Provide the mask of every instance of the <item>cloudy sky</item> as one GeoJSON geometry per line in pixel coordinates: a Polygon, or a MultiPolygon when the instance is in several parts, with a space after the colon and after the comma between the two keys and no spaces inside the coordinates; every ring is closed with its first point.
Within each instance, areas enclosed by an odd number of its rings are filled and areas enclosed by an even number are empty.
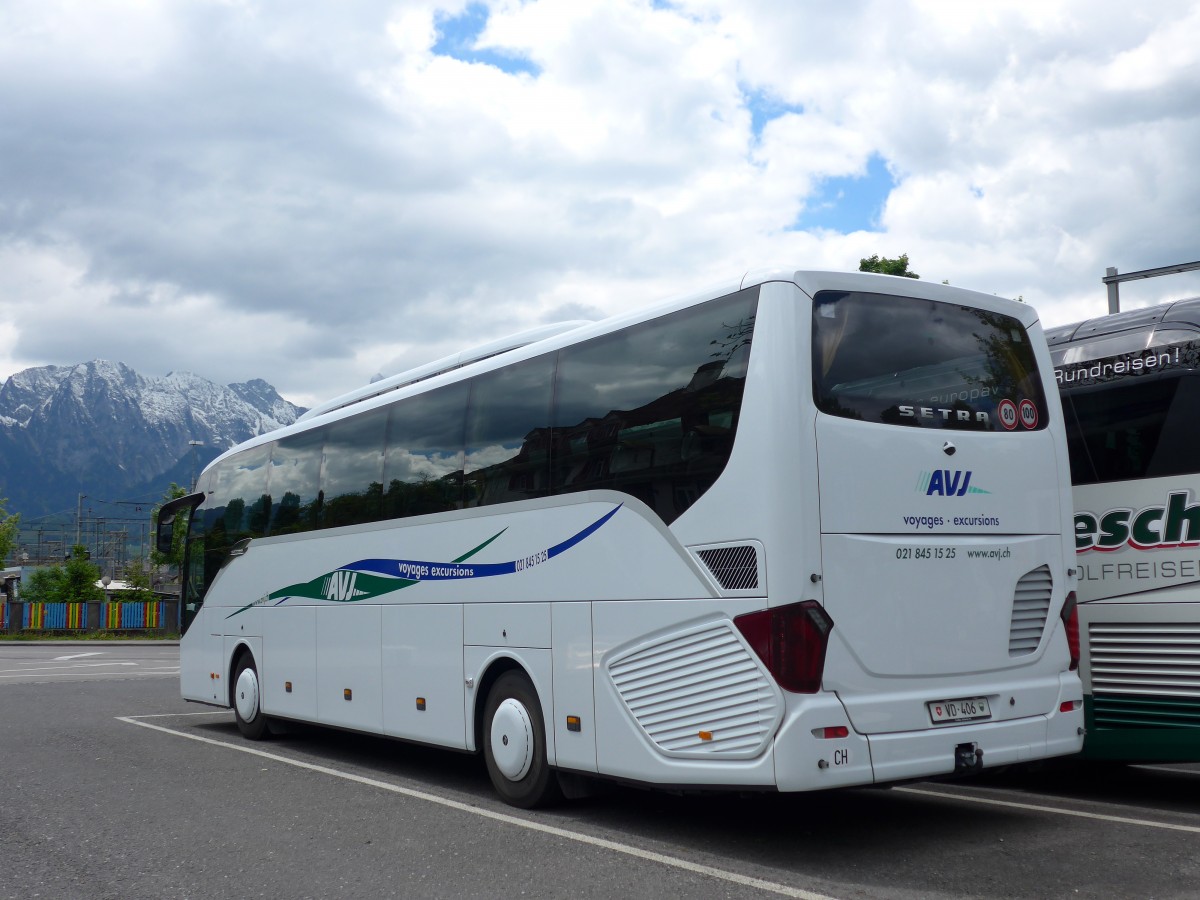
{"type": "MultiPolygon", "coordinates": [[[[6,0],[0,7],[0,378],[35,365],[117,359],[152,377],[183,369],[223,383],[262,377],[295,402],[309,404],[448,353],[541,323],[610,314],[736,277],[762,265],[856,270],[861,256],[907,254],[920,277],[1027,300],[1053,325],[1105,312],[1104,268],[1127,272],[1200,259],[1200,7],[1194,0],[1043,0],[977,3],[929,0],[411,0],[348,3],[287,0],[6,0]]],[[[1195,272],[1122,285],[1125,308],[1200,293],[1195,272]]]]}

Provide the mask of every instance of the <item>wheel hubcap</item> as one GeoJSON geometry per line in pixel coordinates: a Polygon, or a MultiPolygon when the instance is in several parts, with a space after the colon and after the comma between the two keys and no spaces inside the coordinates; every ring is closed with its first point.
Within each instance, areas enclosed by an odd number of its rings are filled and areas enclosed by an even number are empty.
{"type": "Polygon", "coordinates": [[[528,772],[532,763],[533,749],[532,726],[528,711],[523,704],[512,698],[508,698],[499,705],[492,720],[490,742],[493,759],[498,770],[510,781],[520,781],[528,772]]]}
{"type": "Polygon", "coordinates": [[[255,670],[247,668],[241,672],[235,686],[235,704],[237,712],[243,721],[248,722],[253,721],[257,714],[259,706],[259,689],[255,670]]]}

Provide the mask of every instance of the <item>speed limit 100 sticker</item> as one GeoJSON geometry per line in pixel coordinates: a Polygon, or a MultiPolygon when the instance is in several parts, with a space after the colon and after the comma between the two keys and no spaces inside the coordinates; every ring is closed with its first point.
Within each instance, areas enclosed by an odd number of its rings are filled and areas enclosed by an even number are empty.
{"type": "Polygon", "coordinates": [[[998,404],[996,410],[999,419],[1003,427],[1007,430],[1012,430],[1016,428],[1018,420],[1018,412],[1016,404],[1010,399],[1003,399],[998,404]]]}
{"type": "Polygon", "coordinates": [[[1020,401],[1019,408],[1019,419],[1024,428],[1029,429],[1035,429],[1038,423],[1038,411],[1035,403],[1031,400],[1027,398],[1020,401]]]}

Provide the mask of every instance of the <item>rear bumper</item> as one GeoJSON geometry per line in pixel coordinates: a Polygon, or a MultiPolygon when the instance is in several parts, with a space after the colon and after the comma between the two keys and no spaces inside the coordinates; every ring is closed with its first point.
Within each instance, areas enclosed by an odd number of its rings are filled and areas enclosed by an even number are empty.
{"type": "Polygon", "coordinates": [[[1084,737],[1084,715],[1082,707],[1067,713],[1055,712],[1048,715],[997,722],[969,724],[915,732],[876,735],[868,737],[875,780],[885,782],[953,774],[955,770],[955,749],[961,744],[974,744],[982,753],[982,767],[988,768],[1077,753],[1082,749],[1084,737]]]}
{"type": "Polygon", "coordinates": [[[983,769],[1080,752],[1085,734],[1081,686],[1074,673],[1061,673],[1057,695],[1049,713],[982,723],[968,723],[868,735],[855,731],[836,698],[830,694],[791,699],[792,708],[775,738],[773,749],[776,785],[779,791],[801,791],[936,777],[954,774],[959,750],[965,744],[982,751],[983,769]],[[845,738],[826,740],[818,738],[823,726],[846,725],[849,732],[845,738]],[[1073,701],[1077,707],[1069,712],[1060,712],[1062,701],[1073,701]]]}

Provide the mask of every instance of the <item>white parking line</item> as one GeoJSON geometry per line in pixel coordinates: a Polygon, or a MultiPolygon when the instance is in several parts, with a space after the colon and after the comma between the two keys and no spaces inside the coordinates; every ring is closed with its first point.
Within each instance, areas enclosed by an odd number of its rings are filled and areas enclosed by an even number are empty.
{"type": "Polygon", "coordinates": [[[958,800],[974,803],[1048,813],[1064,816],[1097,820],[1120,824],[1132,825],[1191,833],[1200,833],[1200,826],[1193,826],[1161,822],[1051,807],[970,795],[908,787],[895,787],[895,791],[925,796],[958,800]]]}
{"type": "Polygon", "coordinates": [[[299,768],[335,777],[432,803],[458,811],[600,848],[731,883],[801,900],[832,900],[834,898],[781,884],[750,877],[608,840],[473,806],[428,793],[319,765],[292,759],[252,747],[233,744],[137,720],[151,716],[117,717],[118,721],[208,744],[249,754],[299,768]]]}
{"type": "Polygon", "coordinates": [[[198,716],[225,715],[231,715],[233,710],[227,709],[219,709],[210,711],[186,713],[148,714],[126,717],[118,717],[120,721],[128,721],[132,719],[167,718],[198,716]]]}
{"type": "MultiPolygon", "coordinates": [[[[87,679],[119,678],[123,679],[139,677],[165,677],[178,675],[179,670],[156,669],[152,670],[113,672],[91,672],[87,673],[71,672],[44,673],[36,674],[30,680],[34,681],[59,677],[87,679]]],[[[27,675],[8,675],[0,674],[0,679],[6,679],[27,678],[27,675]]]]}
{"type": "Polygon", "coordinates": [[[138,662],[119,662],[113,661],[109,662],[75,663],[65,666],[35,666],[18,669],[2,669],[0,673],[26,673],[40,671],[65,670],[72,671],[87,668],[100,668],[116,666],[139,666],[138,662]]]}
{"type": "Polygon", "coordinates": [[[96,651],[91,652],[62,656],[54,658],[54,661],[64,661],[101,655],[106,651],[96,651]]]}

